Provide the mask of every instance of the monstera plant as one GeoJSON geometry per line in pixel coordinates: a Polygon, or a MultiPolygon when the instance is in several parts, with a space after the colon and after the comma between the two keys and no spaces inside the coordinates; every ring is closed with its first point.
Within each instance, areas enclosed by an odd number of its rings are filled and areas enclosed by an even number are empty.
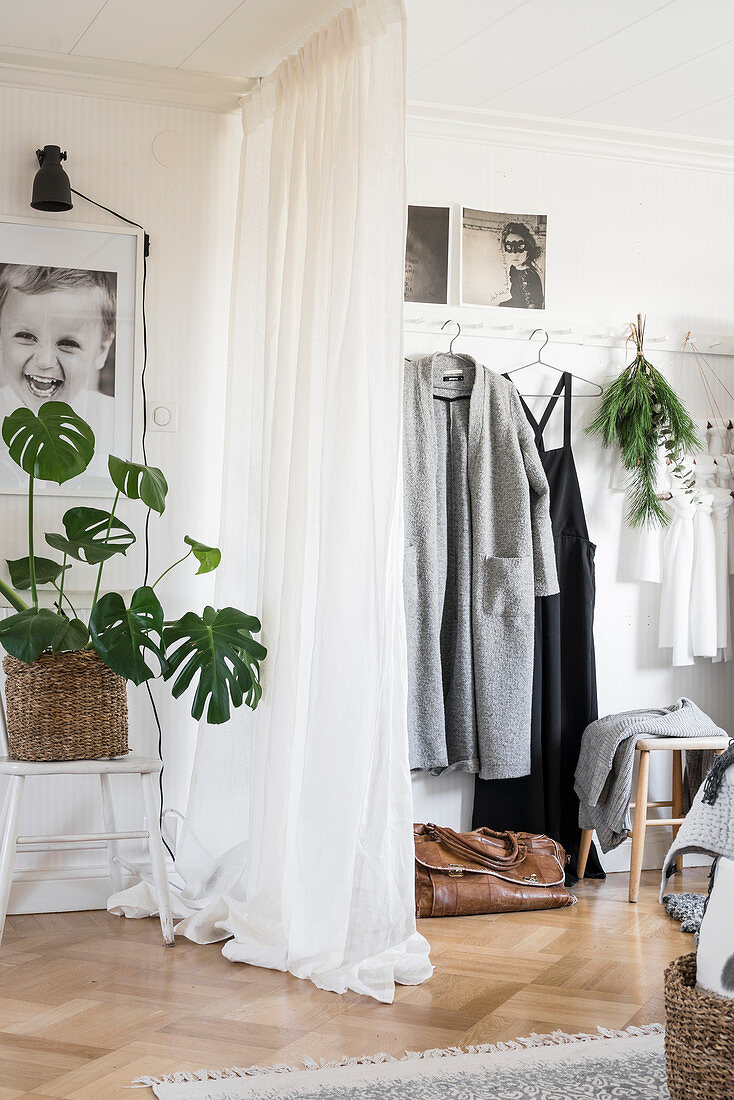
{"type": "Polygon", "coordinates": [[[206,713],[208,723],[223,723],[229,720],[231,708],[245,704],[254,709],[260,698],[259,664],[267,650],[252,636],[262,628],[257,618],[230,606],[217,610],[207,605],[201,615],[191,610],[176,620],[168,620],[155,590],[164,576],[191,556],[198,564],[198,575],[216,569],[221,559],[220,550],[185,536],[186,552],[152,583],[135,590],[128,604],[117,592],[102,592],[104,565],[114,555],[125,554],[136,539],[134,531],[115,514],[122,495],[162,515],[169,487],[161,470],[109,456],[108,467],[115,494],[111,511],[88,507],[71,507],[62,518],[64,533],[46,533],[45,542],[58,556],[42,556],[36,552],[34,529],[34,491],[36,479],[63,484],[85,471],[94,455],[95,441],[91,427],[65,402],[47,401],[36,414],[24,406],[4,418],[1,435],[12,459],[28,476],[28,556],[7,561],[11,585],[0,579],[0,591],[16,612],[0,620],[0,644],[12,656],[30,666],[39,657],[94,649],[106,666],[136,686],[158,676],[170,682],[173,696],[178,698],[195,682],[191,714],[197,721],[206,713]],[[75,562],[96,568],[92,606],[86,623],[77,613],[65,591],[68,571],[75,562]],[[54,609],[39,606],[39,586],[50,585],[55,590],[54,609]]]}

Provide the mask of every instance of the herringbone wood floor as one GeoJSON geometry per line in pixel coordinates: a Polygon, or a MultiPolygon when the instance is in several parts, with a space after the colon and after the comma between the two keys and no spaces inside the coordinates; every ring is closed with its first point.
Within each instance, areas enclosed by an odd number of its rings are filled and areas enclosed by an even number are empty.
{"type": "MultiPolygon", "coordinates": [[[[594,1029],[663,1020],[662,974],[667,962],[693,949],[693,937],[683,934],[657,903],[657,873],[644,873],[639,904],[627,904],[627,875],[611,875],[606,883],[588,881],[575,888],[580,903],[569,910],[419,922],[431,944],[436,973],[425,986],[399,988],[392,1007],[350,994],[339,998],[288,975],[228,962],[221,956],[221,945],[195,945],[180,939],[173,950],[163,948],[157,922],[117,919],[103,912],[10,917],[0,955],[0,1100],[120,1098],[141,1095],[124,1089],[136,1076],[203,1067],[298,1062],[305,1056],[330,1058],[497,1041],[538,1031],[594,1029]]],[[[672,879],[672,890],[705,889],[705,871],[694,869],[672,879]]]]}

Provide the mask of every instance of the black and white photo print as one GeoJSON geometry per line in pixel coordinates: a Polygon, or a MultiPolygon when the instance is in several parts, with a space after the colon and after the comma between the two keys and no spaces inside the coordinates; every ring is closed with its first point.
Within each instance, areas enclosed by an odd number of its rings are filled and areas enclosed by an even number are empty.
{"type": "Polygon", "coordinates": [[[448,297],[450,221],[450,207],[408,206],[404,301],[426,303],[447,304],[448,297]]]}
{"type": "Polygon", "coordinates": [[[463,305],[492,306],[539,310],[545,307],[545,284],[547,215],[492,212],[470,208],[463,208],[462,224],[461,301],[463,305]]]}
{"type": "MultiPolygon", "coordinates": [[[[89,423],[95,435],[96,454],[86,473],[66,491],[95,491],[96,483],[105,478],[109,453],[131,458],[134,357],[136,235],[63,229],[0,222],[0,422],[21,405],[36,413],[48,401],[64,401],[89,423]]],[[[0,492],[23,488],[24,476],[3,451],[0,463],[0,492]]]]}

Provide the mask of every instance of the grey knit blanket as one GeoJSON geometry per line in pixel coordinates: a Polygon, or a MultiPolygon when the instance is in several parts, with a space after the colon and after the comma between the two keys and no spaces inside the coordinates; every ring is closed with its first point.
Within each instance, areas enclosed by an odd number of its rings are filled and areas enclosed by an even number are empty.
{"type": "Polygon", "coordinates": [[[609,715],[591,723],[584,732],[575,777],[575,790],[580,800],[579,824],[582,829],[595,829],[603,852],[607,852],[619,846],[627,837],[631,823],[629,808],[633,774],[635,744],[639,737],[690,737],[726,735],[714,722],[689,699],[681,698],[673,705],[660,709],[638,710],[609,715]]]}

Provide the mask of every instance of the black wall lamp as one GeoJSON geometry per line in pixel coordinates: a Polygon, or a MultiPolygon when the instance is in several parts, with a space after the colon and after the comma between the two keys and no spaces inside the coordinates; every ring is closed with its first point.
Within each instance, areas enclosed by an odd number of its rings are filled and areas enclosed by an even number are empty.
{"type": "Polygon", "coordinates": [[[72,187],[68,176],[61,163],[67,159],[67,152],[62,150],[58,145],[45,145],[43,149],[36,150],[39,167],[34,179],[32,192],[31,207],[38,210],[49,212],[61,212],[73,209],[72,194],[79,197],[123,221],[144,231],[144,258],[148,258],[150,247],[150,239],[148,234],[140,224],[97,202],[72,187]]]}
{"type": "Polygon", "coordinates": [[[73,208],[70,180],[60,162],[67,160],[67,153],[55,145],[47,145],[42,149],[36,150],[39,168],[34,178],[31,207],[38,210],[54,212],[67,211],[73,208]]]}

